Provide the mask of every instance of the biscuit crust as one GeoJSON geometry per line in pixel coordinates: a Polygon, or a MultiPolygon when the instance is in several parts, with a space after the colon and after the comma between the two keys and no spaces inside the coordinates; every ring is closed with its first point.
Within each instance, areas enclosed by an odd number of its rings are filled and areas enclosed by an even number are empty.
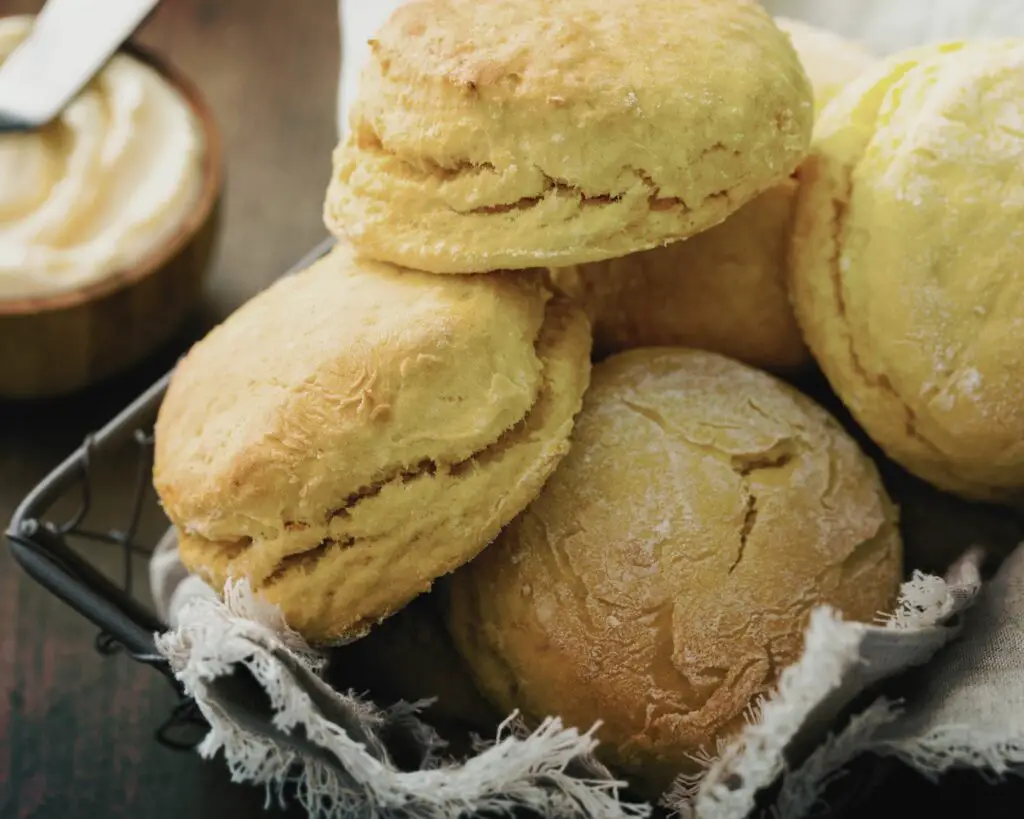
{"type": "Polygon", "coordinates": [[[798,182],[789,178],[741,208],[722,223],[683,242],[611,260],[551,270],[551,281],[586,309],[593,325],[595,355],[603,356],[635,348],[653,346],[686,346],[723,354],[749,364],[782,373],[798,372],[812,360],[791,308],[786,273],[798,182]]]}
{"type": "MultiPolygon", "coordinates": [[[[595,334],[595,351],[600,355],[646,346],[686,346],[717,352],[766,369],[786,374],[802,370],[812,361],[791,307],[787,281],[787,269],[798,183],[792,176],[748,203],[719,224],[687,240],[620,258],[551,271],[555,282],[581,300],[591,316],[595,334]]],[[[865,49],[832,33],[785,18],[775,18],[778,26],[789,35],[811,82],[817,111],[844,86],[872,66],[875,60],[865,49]]]]}
{"type": "Polygon", "coordinates": [[[341,246],[308,270],[282,280],[249,302],[196,346],[177,367],[157,420],[154,482],[167,513],[180,531],[182,561],[220,589],[228,578],[247,578],[262,596],[281,607],[289,624],[313,642],[343,640],[366,630],[480,551],[534,496],[568,448],[569,434],[589,377],[589,327],[582,313],[562,299],[553,298],[536,274],[438,278],[358,258],[341,246]]]}
{"type": "Polygon", "coordinates": [[[819,117],[812,153],[802,168],[792,251],[791,291],[796,313],[808,344],[836,392],[860,424],[894,461],[940,488],[973,499],[1019,504],[1024,498],[1024,236],[1024,40],[934,45],[894,55],[839,94],[819,117]]]}
{"type": "Polygon", "coordinates": [[[806,152],[812,123],[812,96],[808,80],[788,40],[758,3],[747,0],[611,0],[595,5],[587,0],[417,0],[398,9],[377,35],[350,117],[350,133],[334,153],[334,171],[325,202],[325,223],[368,255],[437,274],[572,264],[619,256],[680,239],[716,224],[756,195],[787,176],[806,152]]]}
{"type": "Polygon", "coordinates": [[[532,721],[555,714],[584,729],[601,719],[599,755],[654,794],[681,772],[695,772],[692,755],[737,731],[753,699],[772,690],[782,669],[799,657],[807,617],[814,606],[829,604],[853,620],[869,621],[894,604],[901,576],[901,545],[895,513],[872,463],[832,417],[805,396],[767,374],[714,354],[676,349],[646,349],[622,353],[596,365],[569,453],[535,502],[507,528],[493,546],[450,578],[449,619],[454,641],[472,669],[482,692],[505,710],[519,706],[532,721]]]}

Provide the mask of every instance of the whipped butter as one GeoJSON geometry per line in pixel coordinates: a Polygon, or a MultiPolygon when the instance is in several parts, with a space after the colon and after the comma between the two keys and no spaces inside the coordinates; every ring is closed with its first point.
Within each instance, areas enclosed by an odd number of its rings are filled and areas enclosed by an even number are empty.
{"type": "MultiPolygon", "coordinates": [[[[76,289],[128,269],[171,238],[195,206],[202,186],[204,145],[201,127],[187,100],[154,69],[129,56],[119,53],[56,120],[38,132],[0,135],[0,299],[45,296],[76,289]]],[[[7,57],[30,31],[32,17],[0,18],[0,62],[7,57]]]]}

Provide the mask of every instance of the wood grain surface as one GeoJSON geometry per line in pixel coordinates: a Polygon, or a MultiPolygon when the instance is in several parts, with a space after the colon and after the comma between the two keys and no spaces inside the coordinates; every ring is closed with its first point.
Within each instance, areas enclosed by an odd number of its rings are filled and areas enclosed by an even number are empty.
{"type": "MultiPolygon", "coordinates": [[[[134,371],[73,398],[39,404],[0,403],[0,519],[8,521],[19,499],[82,440],[164,372],[200,332],[272,280],[325,235],[319,214],[334,142],[334,113],[339,43],[335,0],[166,0],[139,39],[164,53],[204,89],[222,128],[228,165],[224,228],[203,313],[181,337],[134,371]]],[[[222,762],[204,763],[195,754],[170,751],[154,743],[153,735],[177,700],[162,676],[122,657],[103,658],[94,651],[95,628],[27,578],[0,548],[0,819],[207,819],[263,816],[263,791],[231,783],[222,762]]],[[[972,775],[957,776],[938,789],[910,774],[895,775],[858,813],[875,817],[925,815],[930,817],[1019,816],[1021,787],[993,788],[972,775]]],[[[134,475],[126,462],[103,475],[101,515],[110,520],[129,497],[134,475]]],[[[0,0],[0,14],[33,11],[40,5],[34,0],[0,0]]],[[[267,816],[301,815],[274,808],[267,816]]],[[[161,522],[149,521],[150,534],[161,522]]]]}
{"type": "MultiPolygon", "coordinates": [[[[227,161],[222,231],[201,315],[174,342],[128,374],[71,398],[35,404],[0,403],[0,517],[6,526],[19,499],[80,442],[162,374],[199,334],[281,273],[326,235],[320,215],[335,138],[335,100],[339,54],[337,7],[333,0],[166,0],[137,39],[165,55],[202,88],[220,124],[227,161]]],[[[105,817],[217,819],[261,815],[263,791],[231,783],[222,762],[204,763],[195,754],[170,751],[154,743],[154,734],[176,702],[176,696],[162,676],[122,657],[102,658],[92,648],[96,629],[21,573],[4,546],[0,551],[0,818],[5,819],[101,819],[105,817]]],[[[130,468],[104,476],[109,515],[128,500],[133,478],[130,468]]],[[[41,4],[36,0],[0,0],[0,14],[35,12],[41,4]]]]}

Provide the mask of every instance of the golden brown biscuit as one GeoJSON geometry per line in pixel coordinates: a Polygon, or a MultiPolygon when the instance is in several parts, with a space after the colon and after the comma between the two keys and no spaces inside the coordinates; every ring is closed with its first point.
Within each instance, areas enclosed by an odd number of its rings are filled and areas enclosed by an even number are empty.
{"type": "MultiPolygon", "coordinates": [[[[778,372],[794,372],[809,362],[809,354],[793,314],[785,278],[797,184],[792,177],[749,203],[721,224],[686,241],[620,258],[551,272],[557,285],[582,300],[594,322],[596,352],[601,355],[643,346],[689,346],[713,351],[778,372]]],[[[872,64],[872,57],[862,48],[831,33],[781,18],[777,24],[790,35],[811,81],[817,105],[831,98],[841,84],[852,80],[872,64]]]]}
{"type": "Polygon", "coordinates": [[[791,292],[808,343],[833,387],[859,423],[893,460],[940,488],[974,499],[1016,503],[1024,501],[1024,238],[1024,40],[1008,40],[932,46],[895,55],[845,89],[820,115],[812,154],[803,168],[794,235],[791,292]]]}
{"type": "Polygon", "coordinates": [[[469,277],[435,277],[357,258],[341,246],[306,271],[284,279],[250,301],[194,348],[176,369],[157,420],[154,481],[166,511],[181,533],[180,551],[184,563],[220,589],[228,577],[247,578],[261,595],[280,606],[289,624],[312,641],[353,637],[430,587],[433,580],[473,557],[533,498],[568,447],[569,434],[589,377],[590,332],[584,315],[563,300],[552,299],[537,275],[499,274],[469,277]]]}
{"type": "Polygon", "coordinates": [[[599,357],[640,346],[687,346],[720,353],[755,366],[783,373],[799,371],[811,360],[793,313],[786,284],[786,268],[797,182],[789,178],[730,216],[725,222],[685,241],[621,258],[550,271],[553,284],[582,305],[589,314],[594,330],[594,352],[599,357]]]}
{"type": "Polygon", "coordinates": [[[466,273],[503,268],[564,265],[619,256],[680,239],[707,228],[788,175],[806,152],[812,120],[812,90],[787,38],[754,0],[498,0],[415,0],[396,10],[374,40],[358,97],[350,111],[350,135],[338,146],[325,206],[326,224],[369,256],[436,273],[466,273]]]}
{"type": "Polygon", "coordinates": [[[583,729],[602,719],[599,754],[649,792],[665,786],[676,774],[695,769],[690,755],[737,731],[753,698],[768,692],[802,648],[802,631],[812,607],[829,603],[851,619],[868,621],[894,604],[901,573],[896,509],[887,498],[873,464],[829,415],[797,391],[762,372],[711,353],[664,348],[629,351],[597,364],[574,432],[572,449],[538,497],[479,558],[450,577],[449,626],[483,693],[504,709],[520,707],[532,721],[555,713],[583,729]]]}

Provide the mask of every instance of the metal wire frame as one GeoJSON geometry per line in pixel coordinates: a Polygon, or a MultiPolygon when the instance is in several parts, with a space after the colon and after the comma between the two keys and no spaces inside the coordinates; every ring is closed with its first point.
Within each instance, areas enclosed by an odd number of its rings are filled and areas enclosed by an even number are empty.
{"type": "MultiPolygon", "coordinates": [[[[83,443],[26,496],[16,510],[6,533],[13,558],[33,579],[101,629],[95,640],[96,651],[105,656],[123,653],[135,661],[159,670],[177,687],[168,664],[156,649],[155,636],[168,628],[133,595],[133,570],[137,560],[148,559],[155,545],[139,543],[139,527],[147,497],[152,490],[150,478],[153,448],[153,424],[171,376],[166,374],[99,431],[87,436],[83,443]],[[126,446],[135,447],[135,484],[120,526],[104,531],[87,525],[97,496],[96,463],[103,457],[126,446]],[[120,583],[114,582],[68,544],[71,537],[96,546],[121,550],[120,583]],[[59,502],[78,495],[77,511],[61,522],[51,521],[52,511],[59,502]]],[[[172,748],[192,748],[201,737],[205,724],[193,701],[181,694],[181,699],[166,722],[156,732],[158,742],[172,748]]],[[[241,676],[232,689],[237,696],[238,719],[262,733],[273,732],[263,694],[241,676]]],[[[327,253],[333,243],[327,240],[304,257],[287,275],[302,269],[327,253]]],[[[281,738],[285,743],[294,744],[294,738],[281,738]]]]}
{"type": "MultiPolygon", "coordinates": [[[[100,628],[94,647],[103,656],[124,653],[133,660],[159,670],[179,690],[180,700],[164,723],[155,730],[155,739],[164,746],[176,750],[190,750],[200,741],[208,726],[193,701],[181,692],[165,659],[156,651],[155,636],[168,628],[131,594],[134,560],[148,558],[154,548],[137,542],[140,519],[149,492],[153,447],[152,427],[170,378],[168,373],[100,430],[86,437],[85,442],[31,491],[18,507],[6,534],[15,560],[31,577],[100,628]],[[95,467],[99,458],[123,446],[136,447],[136,481],[120,527],[104,531],[86,526],[96,496],[95,467]],[[120,586],[72,549],[67,541],[72,536],[94,544],[122,550],[120,586]],[[80,497],[76,512],[61,524],[46,520],[56,503],[75,494],[80,497]]],[[[337,768],[337,761],[301,735],[288,735],[275,726],[265,694],[243,668],[217,682],[220,702],[240,726],[337,768]]],[[[333,243],[327,240],[308,254],[287,275],[304,268],[327,253],[333,243]]],[[[890,766],[871,766],[880,782],[891,772],[890,766]]],[[[845,795],[852,802],[874,788],[861,788],[845,795]]],[[[838,815],[851,805],[834,806],[838,815]]]]}

